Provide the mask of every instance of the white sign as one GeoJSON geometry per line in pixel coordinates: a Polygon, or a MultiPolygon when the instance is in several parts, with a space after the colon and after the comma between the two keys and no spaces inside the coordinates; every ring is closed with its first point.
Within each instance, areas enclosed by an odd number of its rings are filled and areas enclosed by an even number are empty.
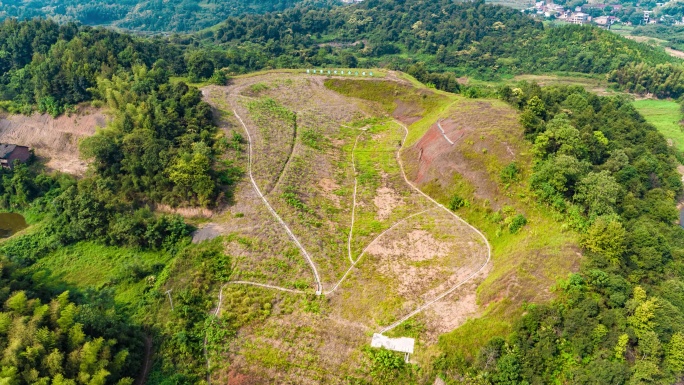
{"type": "Polygon", "coordinates": [[[389,350],[396,351],[404,353],[413,354],[414,351],[415,341],[413,338],[402,337],[398,338],[393,338],[387,337],[381,334],[375,333],[372,335],[371,347],[380,348],[385,348],[389,350]]]}

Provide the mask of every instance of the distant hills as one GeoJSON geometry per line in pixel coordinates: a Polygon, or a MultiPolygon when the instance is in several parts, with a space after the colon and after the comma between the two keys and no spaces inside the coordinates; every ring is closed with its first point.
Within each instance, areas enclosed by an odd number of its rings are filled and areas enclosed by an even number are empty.
{"type": "Polygon", "coordinates": [[[285,10],[301,3],[316,5],[317,4],[338,3],[334,0],[164,0],[38,0],[29,2],[14,0],[0,2],[0,19],[11,17],[22,19],[29,19],[37,17],[48,17],[61,22],[74,21],[89,25],[104,25],[129,30],[152,32],[185,32],[198,30],[212,26],[231,16],[246,14],[254,14],[285,10]]]}

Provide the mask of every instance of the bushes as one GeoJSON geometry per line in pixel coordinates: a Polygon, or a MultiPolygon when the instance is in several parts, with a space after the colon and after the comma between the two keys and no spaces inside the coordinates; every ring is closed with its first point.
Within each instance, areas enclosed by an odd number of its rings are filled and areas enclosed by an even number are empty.
{"type": "Polygon", "coordinates": [[[515,234],[516,233],[523,227],[527,224],[527,220],[522,214],[518,214],[512,218],[508,227],[511,234],[515,234]]]}
{"type": "MultiPolygon", "coordinates": [[[[682,345],[684,302],[673,294],[674,287],[684,280],[681,268],[682,230],[675,223],[674,197],[681,192],[682,185],[675,172],[676,162],[671,149],[663,145],[664,139],[634,111],[629,102],[617,97],[599,98],[577,87],[550,87],[542,89],[533,85],[521,84],[519,88],[506,90],[500,94],[519,109],[529,111],[540,120],[537,130],[529,131],[530,139],[535,141],[536,164],[529,185],[542,202],[561,213],[567,223],[583,233],[584,258],[580,271],[559,282],[556,288],[557,299],[547,304],[525,306],[525,315],[517,321],[513,332],[502,347],[499,340],[487,344],[481,354],[492,358],[487,365],[461,365],[464,376],[489,378],[493,384],[516,383],[552,383],[558,381],[607,384],[642,383],[645,379],[674,384],[683,374],[681,354],[674,354],[671,347],[682,345]],[[532,104],[544,108],[533,112],[532,104]]],[[[503,219],[512,234],[526,224],[525,216],[517,214],[503,219]]]]}
{"type": "Polygon", "coordinates": [[[450,210],[455,211],[460,208],[465,206],[469,206],[469,202],[462,198],[458,195],[454,194],[451,199],[448,206],[450,210]]]}
{"type": "Polygon", "coordinates": [[[521,171],[515,162],[512,162],[502,169],[500,173],[500,177],[502,182],[506,185],[519,181],[521,171]]]}

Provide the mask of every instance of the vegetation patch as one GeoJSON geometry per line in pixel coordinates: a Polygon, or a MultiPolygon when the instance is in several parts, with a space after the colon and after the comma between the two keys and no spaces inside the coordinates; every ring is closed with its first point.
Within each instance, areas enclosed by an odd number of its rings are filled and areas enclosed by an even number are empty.
{"type": "Polygon", "coordinates": [[[633,101],[633,104],[636,109],[648,122],[652,124],[664,135],[666,139],[671,140],[673,145],[680,151],[684,151],[684,129],[682,125],[683,118],[680,104],[674,101],[666,100],[658,100],[645,99],[633,101]]]}

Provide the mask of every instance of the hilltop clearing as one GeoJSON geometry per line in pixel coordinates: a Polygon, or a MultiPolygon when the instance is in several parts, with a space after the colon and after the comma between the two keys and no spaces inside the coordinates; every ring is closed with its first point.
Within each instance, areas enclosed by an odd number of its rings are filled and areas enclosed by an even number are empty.
{"type": "Polygon", "coordinates": [[[0,115],[0,142],[23,145],[31,147],[39,158],[44,161],[47,168],[75,175],[83,175],[87,167],[87,163],[79,157],[78,143],[81,138],[93,135],[98,127],[103,127],[107,124],[108,118],[101,109],[82,108],[75,113],[54,118],[49,115],[35,113],[30,116],[10,114],[0,115]]]}
{"type": "Polygon", "coordinates": [[[237,261],[233,275],[220,290],[221,303],[215,312],[219,320],[232,318],[231,303],[247,296],[257,296],[268,304],[269,314],[262,322],[240,322],[239,335],[225,352],[210,354],[214,380],[249,377],[252,381],[340,382],[340,371],[351,376],[367,376],[350,368],[366,365],[366,355],[361,353],[370,332],[383,330],[396,337],[407,334],[418,338],[417,362],[429,360],[439,336],[484,313],[478,303],[498,302],[510,304],[550,299],[547,289],[554,280],[575,268],[576,251],[571,234],[543,242],[536,232],[538,218],[548,227],[555,224],[520,202],[533,224],[516,234],[503,235],[476,214],[483,205],[475,192],[462,193],[473,205],[452,210],[475,219],[474,227],[486,226],[485,236],[501,247],[494,251],[494,263],[488,264],[488,243],[478,231],[454,215],[439,192],[414,175],[417,167],[426,167],[426,175],[442,171],[444,189],[463,188],[456,175],[480,176],[486,184],[482,190],[498,207],[518,203],[518,197],[509,197],[490,176],[492,154],[481,159],[477,153],[461,155],[474,159],[464,166],[441,148],[424,148],[423,157],[435,160],[426,166],[416,158],[416,142],[426,143],[440,124],[448,137],[461,128],[470,134],[465,140],[482,135],[507,141],[501,165],[514,160],[530,165],[513,110],[499,102],[488,100],[475,103],[456,96],[418,87],[394,72],[383,79],[354,79],[276,72],[235,78],[228,87],[209,86],[202,93],[213,108],[227,137],[240,137],[246,153],[251,142],[251,168],[247,170],[247,179],[236,186],[234,200],[204,226],[212,236],[224,236],[226,249],[237,261]],[[530,275],[522,262],[535,253],[544,262],[530,275]],[[487,282],[488,293],[483,302],[476,293],[485,276],[494,273],[498,278],[487,282]],[[443,202],[444,208],[415,188],[415,184],[443,202]],[[516,238],[529,247],[506,246],[516,238]],[[477,124],[476,113],[488,116],[490,120],[477,124]],[[324,297],[312,296],[319,286],[324,297]]]}

